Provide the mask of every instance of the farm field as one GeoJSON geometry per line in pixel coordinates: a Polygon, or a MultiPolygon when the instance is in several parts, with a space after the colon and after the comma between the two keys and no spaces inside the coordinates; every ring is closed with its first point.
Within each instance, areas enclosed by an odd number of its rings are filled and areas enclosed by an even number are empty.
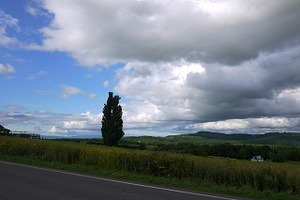
{"type": "Polygon", "coordinates": [[[38,161],[44,164],[55,163],[55,167],[70,168],[76,170],[93,172],[94,170],[101,174],[102,170],[107,175],[117,173],[122,173],[116,177],[137,177],[141,176],[146,177],[142,181],[158,183],[167,183],[167,185],[192,189],[206,190],[245,196],[260,199],[298,199],[300,192],[300,168],[298,162],[291,163],[255,162],[228,159],[212,158],[165,152],[126,149],[113,147],[114,148],[71,142],[6,137],[0,137],[0,149],[1,159],[7,160],[12,159],[16,161],[26,159],[38,161]]]}

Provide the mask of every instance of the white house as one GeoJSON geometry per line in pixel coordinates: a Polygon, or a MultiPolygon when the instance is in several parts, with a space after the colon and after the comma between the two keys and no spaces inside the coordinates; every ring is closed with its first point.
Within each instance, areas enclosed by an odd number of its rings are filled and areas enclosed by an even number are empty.
{"type": "Polygon", "coordinates": [[[251,159],[251,161],[256,162],[262,162],[265,160],[259,155],[255,156],[254,155],[251,159]]]}

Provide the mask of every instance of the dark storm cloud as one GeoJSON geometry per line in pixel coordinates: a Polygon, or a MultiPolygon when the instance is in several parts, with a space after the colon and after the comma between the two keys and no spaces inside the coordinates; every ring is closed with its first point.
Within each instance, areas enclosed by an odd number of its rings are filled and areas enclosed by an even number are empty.
{"type": "Polygon", "coordinates": [[[193,103],[192,107],[196,107],[195,113],[204,113],[202,117],[208,120],[222,120],[230,118],[243,118],[267,116],[287,116],[299,113],[300,109],[298,100],[294,99],[290,96],[292,92],[297,92],[296,89],[300,87],[300,55],[300,48],[298,47],[267,55],[261,55],[255,62],[249,61],[238,67],[226,67],[228,66],[208,67],[205,74],[190,74],[188,78],[188,84],[199,92],[195,92],[196,95],[202,93],[197,97],[201,103],[193,103]]]}

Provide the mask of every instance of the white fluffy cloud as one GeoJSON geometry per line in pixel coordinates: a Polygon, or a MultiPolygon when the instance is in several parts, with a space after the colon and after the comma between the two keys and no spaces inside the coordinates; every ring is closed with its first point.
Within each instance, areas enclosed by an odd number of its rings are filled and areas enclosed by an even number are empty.
{"type": "Polygon", "coordinates": [[[253,132],[261,131],[262,129],[266,131],[278,130],[282,131],[283,130],[287,130],[291,128],[293,128],[295,121],[299,122],[299,118],[291,119],[284,118],[280,117],[274,117],[270,118],[266,117],[261,117],[263,118],[259,118],[237,119],[233,119],[221,121],[208,122],[204,123],[193,124],[188,126],[187,129],[196,130],[202,130],[225,131],[223,130],[228,131],[236,132],[237,130],[243,132],[253,132]]]}
{"type": "Polygon", "coordinates": [[[7,34],[7,28],[13,28],[17,30],[19,29],[18,23],[18,19],[17,19],[6,13],[1,10],[0,11],[0,45],[5,45],[5,46],[9,45],[13,45],[18,43],[18,41],[16,38],[12,37],[7,34]]]}
{"type": "Polygon", "coordinates": [[[48,9],[44,8],[42,2],[44,0],[29,0],[31,1],[27,1],[25,4],[24,10],[29,14],[35,17],[45,17],[50,18],[50,14],[51,15],[47,10],[48,9]]]}
{"type": "Polygon", "coordinates": [[[67,114],[55,113],[43,110],[39,111],[31,112],[25,112],[26,109],[20,106],[16,105],[11,105],[0,110],[0,119],[1,123],[6,124],[15,124],[22,127],[22,126],[31,127],[33,131],[38,132],[44,135],[79,135],[93,135],[100,134],[101,123],[102,113],[97,113],[95,114],[88,111],[84,113],[78,114],[67,114]]]}
{"type": "Polygon", "coordinates": [[[51,134],[63,134],[67,135],[74,134],[74,135],[79,134],[83,135],[86,134],[93,134],[98,133],[100,134],[100,124],[102,116],[102,114],[94,114],[88,111],[84,113],[79,114],[81,115],[59,116],[60,120],[57,124],[57,122],[54,123],[53,122],[51,128],[47,131],[51,134]]]}
{"type": "Polygon", "coordinates": [[[117,93],[138,100],[130,104],[126,104],[125,108],[130,110],[130,119],[133,121],[137,120],[142,122],[149,121],[179,120],[183,119],[187,120],[191,119],[190,110],[190,102],[193,91],[188,88],[186,82],[189,75],[194,74],[199,74],[204,73],[205,69],[200,64],[192,63],[188,63],[184,61],[171,64],[161,63],[156,64],[136,63],[130,63],[118,72],[119,83],[115,89],[117,93]],[[141,68],[148,72],[146,73],[141,73],[141,68]]]}
{"type": "Polygon", "coordinates": [[[15,68],[13,66],[5,64],[1,64],[0,62],[0,74],[8,75],[14,73],[15,73],[15,68]]]}
{"type": "Polygon", "coordinates": [[[37,8],[36,8],[31,5],[26,5],[25,9],[27,13],[29,13],[31,15],[35,16],[39,13],[38,12],[37,8]]]}
{"type": "Polygon", "coordinates": [[[79,94],[84,94],[84,91],[78,88],[72,86],[64,85],[60,85],[61,88],[63,92],[62,93],[61,97],[65,99],[71,96],[79,94]]]}
{"type": "Polygon", "coordinates": [[[109,88],[109,81],[107,80],[106,79],[103,83],[103,87],[107,88],[108,86],[109,88]]]}
{"type": "Polygon", "coordinates": [[[79,88],[73,86],[65,85],[60,85],[60,87],[62,90],[61,98],[62,97],[64,99],[69,98],[71,96],[77,95],[79,94],[84,95],[90,98],[93,98],[97,95],[93,93],[88,93],[85,91],[79,88]]]}
{"type": "Polygon", "coordinates": [[[260,117],[258,118],[236,119],[203,123],[194,124],[186,127],[187,130],[191,130],[195,131],[200,130],[222,131],[229,132],[233,132],[260,133],[276,131],[299,131],[300,125],[300,117],[288,117],[290,118],[282,117],[260,117]]]}

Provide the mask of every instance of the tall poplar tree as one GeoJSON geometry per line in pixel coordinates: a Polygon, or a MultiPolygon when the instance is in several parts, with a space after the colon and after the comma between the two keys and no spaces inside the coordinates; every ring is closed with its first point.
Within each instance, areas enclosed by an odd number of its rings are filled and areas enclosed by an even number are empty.
{"type": "Polygon", "coordinates": [[[102,126],[101,131],[103,139],[105,145],[110,146],[117,146],[119,141],[124,135],[123,127],[122,112],[122,108],[119,104],[120,97],[116,95],[115,97],[112,92],[108,92],[109,96],[106,104],[104,104],[102,120],[102,126]]]}

